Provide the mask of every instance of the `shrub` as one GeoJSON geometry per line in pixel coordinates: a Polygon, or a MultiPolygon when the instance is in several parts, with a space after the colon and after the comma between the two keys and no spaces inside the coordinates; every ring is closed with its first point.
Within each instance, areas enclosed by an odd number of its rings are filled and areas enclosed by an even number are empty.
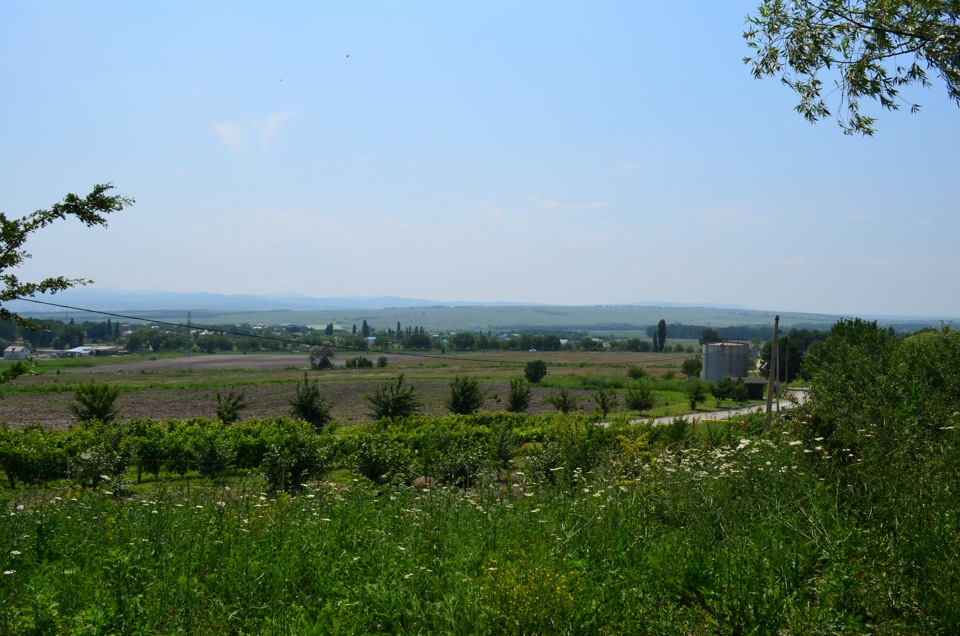
{"type": "Polygon", "coordinates": [[[393,385],[378,385],[373,394],[365,396],[366,401],[370,404],[370,415],[377,420],[406,418],[416,414],[420,410],[422,403],[419,395],[414,387],[404,387],[403,382],[404,376],[401,372],[393,385]]]}
{"type": "Polygon", "coordinates": [[[385,356],[380,356],[377,360],[377,367],[379,368],[383,368],[387,367],[388,363],[388,358],[385,356]]]}
{"type": "Polygon", "coordinates": [[[550,395],[545,398],[545,402],[551,405],[560,413],[568,413],[578,407],[579,403],[579,398],[570,393],[567,388],[561,388],[559,391],[550,395]]]}
{"type": "Polygon", "coordinates": [[[512,413],[520,413],[525,411],[529,408],[531,397],[531,390],[529,385],[523,378],[516,378],[510,380],[510,388],[507,397],[507,401],[506,410],[512,413]]]}
{"type": "Polygon", "coordinates": [[[75,403],[70,408],[75,417],[81,422],[92,420],[98,420],[105,423],[111,422],[120,416],[120,410],[116,403],[120,390],[116,387],[109,384],[92,381],[78,385],[74,393],[75,403]]]}
{"type": "Polygon", "coordinates": [[[218,389],[216,396],[217,404],[216,413],[216,417],[225,424],[231,424],[235,422],[239,419],[241,411],[247,408],[247,404],[245,401],[245,394],[243,391],[235,392],[232,390],[224,397],[218,389]]]}
{"type": "Polygon", "coordinates": [[[689,378],[699,377],[702,369],[702,360],[698,355],[697,357],[685,359],[681,366],[681,372],[689,378]]]}
{"type": "Polygon", "coordinates": [[[319,384],[316,380],[310,382],[305,372],[303,382],[297,384],[295,395],[291,401],[292,416],[312,424],[317,432],[321,432],[332,420],[330,403],[320,393],[319,384]]]}
{"type": "Polygon", "coordinates": [[[641,367],[636,366],[632,366],[627,369],[627,377],[631,379],[638,380],[645,378],[647,376],[647,372],[641,367]]]}
{"type": "Polygon", "coordinates": [[[370,359],[362,356],[357,357],[346,360],[345,364],[345,368],[350,369],[373,368],[374,364],[370,359]]]}
{"type": "Polygon", "coordinates": [[[327,470],[325,448],[322,444],[323,436],[318,436],[308,423],[282,418],[264,423],[263,428],[267,448],[261,468],[269,488],[276,491],[293,492],[299,491],[308,479],[322,475],[327,470]]]}
{"type": "Polygon", "coordinates": [[[487,397],[487,392],[481,388],[479,379],[455,376],[450,383],[450,393],[446,401],[446,408],[452,413],[460,415],[469,415],[478,411],[483,405],[487,397]]]}
{"type": "Polygon", "coordinates": [[[525,367],[524,374],[527,381],[535,384],[540,382],[547,374],[547,364],[542,360],[536,360],[527,363],[525,367]]]}
{"type": "Polygon", "coordinates": [[[353,447],[352,460],[353,468],[364,477],[375,483],[381,484],[396,481],[407,483],[411,482],[412,454],[408,448],[390,437],[385,432],[359,434],[355,439],[353,447]]]}
{"type": "Polygon", "coordinates": [[[333,364],[331,358],[335,357],[335,354],[331,348],[327,345],[323,345],[314,347],[313,348],[310,353],[310,365],[312,370],[320,370],[332,368],[333,364]]]}
{"type": "Polygon", "coordinates": [[[646,386],[640,386],[628,390],[624,400],[627,407],[640,413],[654,407],[656,403],[656,398],[650,388],[646,386]]]}
{"type": "Polygon", "coordinates": [[[610,411],[615,409],[618,403],[618,397],[616,393],[611,392],[604,390],[600,390],[595,393],[593,398],[597,408],[597,411],[600,413],[601,419],[605,419],[610,411]]]}
{"type": "Polygon", "coordinates": [[[687,395],[691,409],[695,410],[699,404],[704,402],[706,399],[707,391],[704,383],[698,379],[691,382],[687,390],[687,395]]]}

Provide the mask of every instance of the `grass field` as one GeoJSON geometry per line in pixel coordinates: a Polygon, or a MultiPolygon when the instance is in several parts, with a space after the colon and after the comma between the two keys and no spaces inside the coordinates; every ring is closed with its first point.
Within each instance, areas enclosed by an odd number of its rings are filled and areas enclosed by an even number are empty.
{"type": "MultiPolygon", "coordinates": [[[[539,358],[548,364],[548,374],[539,386],[534,386],[530,413],[553,411],[543,400],[559,388],[569,389],[581,402],[579,413],[594,410],[593,396],[599,388],[622,392],[636,383],[626,378],[629,367],[641,367],[652,379],[679,374],[680,365],[691,354],[665,354],[604,352],[495,352],[399,356],[392,353],[387,368],[306,371],[309,365],[307,355],[263,356],[201,356],[179,357],[126,356],[122,358],[45,359],[38,361],[34,374],[4,387],[0,408],[0,420],[16,426],[38,423],[49,428],[64,428],[74,421],[70,409],[76,387],[86,381],[107,382],[122,389],[119,404],[126,417],[166,418],[213,417],[217,392],[244,391],[248,405],[243,417],[274,417],[286,414],[297,383],[302,381],[304,374],[319,381],[324,395],[333,405],[333,414],[342,424],[351,425],[370,421],[365,395],[372,393],[377,385],[393,382],[399,373],[422,394],[425,415],[443,415],[450,380],[455,376],[480,378],[489,396],[483,411],[502,410],[510,379],[522,377],[525,364],[539,358]],[[228,359],[231,366],[238,360],[248,368],[226,368],[228,359]],[[188,365],[204,363],[198,369],[188,365]],[[220,360],[225,368],[216,367],[220,360]]],[[[644,414],[650,416],[670,415],[689,410],[683,392],[684,382],[678,378],[658,387],[661,405],[644,414]]],[[[351,356],[341,355],[336,360],[341,364],[351,356]]]]}

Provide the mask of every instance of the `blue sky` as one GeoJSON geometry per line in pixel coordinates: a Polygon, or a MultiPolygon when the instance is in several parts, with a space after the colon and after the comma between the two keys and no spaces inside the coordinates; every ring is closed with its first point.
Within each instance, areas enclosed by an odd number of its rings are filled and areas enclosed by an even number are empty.
{"type": "Polygon", "coordinates": [[[651,301],[733,303],[762,309],[861,315],[960,316],[960,217],[955,193],[960,114],[941,84],[908,92],[922,112],[881,113],[875,138],[845,137],[833,120],[811,126],[793,111],[794,96],[776,80],[755,81],[741,59],[749,53],[740,35],[753,2],[292,3],[206,2],[137,3],[41,0],[0,4],[0,76],[5,96],[0,124],[0,208],[10,217],[48,206],[68,192],[86,193],[94,183],[111,182],[138,202],[100,230],[66,222],[34,236],[22,280],[60,274],[93,279],[103,289],[417,297],[435,300],[507,301],[584,305],[651,301]]]}

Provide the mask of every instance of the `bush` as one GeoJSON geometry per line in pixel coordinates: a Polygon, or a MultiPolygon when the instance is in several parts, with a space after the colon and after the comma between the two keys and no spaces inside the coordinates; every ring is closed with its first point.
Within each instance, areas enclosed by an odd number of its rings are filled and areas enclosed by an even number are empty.
{"type": "Polygon", "coordinates": [[[225,397],[221,395],[219,389],[216,394],[217,405],[216,412],[216,417],[225,424],[231,424],[235,422],[239,419],[241,411],[247,408],[247,404],[245,401],[245,394],[243,391],[235,392],[231,390],[225,397]]]}
{"type": "Polygon", "coordinates": [[[305,372],[303,382],[297,384],[295,395],[291,401],[292,413],[293,417],[298,418],[311,424],[319,434],[332,420],[330,403],[321,395],[319,385],[317,381],[310,382],[305,372]]]}
{"type": "Polygon", "coordinates": [[[404,375],[401,373],[394,384],[388,385],[378,385],[373,394],[365,396],[366,401],[370,404],[370,415],[377,420],[406,418],[416,414],[420,410],[422,403],[419,395],[414,387],[407,387],[403,386],[404,375]]]}
{"type": "Polygon", "coordinates": [[[524,374],[527,381],[535,384],[540,382],[547,374],[547,364],[542,360],[536,360],[527,363],[525,367],[524,374]]]}
{"type": "Polygon", "coordinates": [[[79,385],[74,393],[75,403],[70,408],[77,420],[81,422],[93,420],[98,420],[105,423],[111,422],[120,416],[120,410],[116,403],[120,392],[119,388],[108,384],[91,381],[79,385]]]}
{"type": "Polygon", "coordinates": [[[610,411],[615,409],[619,401],[616,393],[611,392],[604,390],[599,390],[594,395],[594,401],[602,419],[605,419],[610,411]]]}
{"type": "Polygon", "coordinates": [[[656,398],[650,388],[646,386],[640,386],[628,390],[625,399],[625,403],[628,408],[641,413],[654,407],[656,403],[656,398]]]}
{"type": "Polygon", "coordinates": [[[370,359],[362,356],[354,358],[346,360],[345,364],[345,368],[350,369],[373,368],[374,364],[370,359]]]}
{"type": "Polygon", "coordinates": [[[446,408],[452,413],[460,415],[469,415],[478,411],[483,405],[487,397],[487,392],[481,388],[479,379],[455,376],[450,383],[450,393],[446,401],[446,408]]]}
{"type": "Polygon", "coordinates": [[[379,368],[383,368],[387,367],[388,363],[388,358],[385,356],[380,356],[377,360],[377,367],[379,368]]]}
{"type": "Polygon", "coordinates": [[[645,378],[647,376],[647,372],[641,367],[636,366],[632,366],[627,369],[627,377],[631,379],[638,380],[645,378]]]}
{"type": "Polygon", "coordinates": [[[704,383],[698,379],[692,381],[687,389],[687,395],[691,409],[696,410],[697,406],[706,400],[707,391],[704,383]]]}
{"type": "Polygon", "coordinates": [[[264,438],[267,444],[267,450],[261,467],[269,488],[276,491],[293,492],[299,491],[308,479],[320,476],[326,472],[327,468],[325,451],[326,447],[322,445],[323,436],[318,436],[308,423],[281,418],[263,424],[264,438]]]}
{"type": "Polygon", "coordinates": [[[559,391],[550,395],[545,398],[545,402],[551,405],[560,413],[566,414],[576,409],[579,404],[579,398],[570,393],[567,388],[561,388],[559,391]]]}
{"type": "Polygon", "coordinates": [[[681,366],[681,372],[689,378],[698,378],[700,375],[702,367],[702,360],[698,355],[697,357],[685,359],[681,366]]]}
{"type": "Polygon", "coordinates": [[[375,483],[381,484],[397,481],[404,483],[411,483],[413,456],[408,448],[390,437],[385,432],[360,434],[356,437],[353,445],[352,460],[353,468],[364,477],[375,483]]]}
{"type": "Polygon", "coordinates": [[[332,349],[326,345],[314,347],[310,353],[310,365],[312,370],[319,370],[328,369],[333,367],[332,358],[336,356],[332,349]]]}
{"type": "Polygon", "coordinates": [[[531,397],[531,390],[529,385],[523,378],[518,378],[510,380],[510,387],[507,398],[506,410],[512,413],[520,413],[525,411],[529,408],[531,397]]]}

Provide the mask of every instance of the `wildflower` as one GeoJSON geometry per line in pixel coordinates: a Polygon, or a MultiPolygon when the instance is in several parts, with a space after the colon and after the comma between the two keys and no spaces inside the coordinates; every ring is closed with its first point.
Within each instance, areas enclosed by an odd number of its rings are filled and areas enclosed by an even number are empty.
{"type": "Polygon", "coordinates": [[[3,575],[7,575],[7,576],[15,574],[16,570],[5,570],[3,575]]]}
{"type": "Polygon", "coordinates": [[[799,440],[796,440],[789,442],[790,447],[791,446],[795,446],[800,445],[803,443],[799,440]]]}
{"type": "Polygon", "coordinates": [[[18,556],[22,553],[21,552],[17,550],[13,550],[9,553],[13,556],[18,556]]]}

